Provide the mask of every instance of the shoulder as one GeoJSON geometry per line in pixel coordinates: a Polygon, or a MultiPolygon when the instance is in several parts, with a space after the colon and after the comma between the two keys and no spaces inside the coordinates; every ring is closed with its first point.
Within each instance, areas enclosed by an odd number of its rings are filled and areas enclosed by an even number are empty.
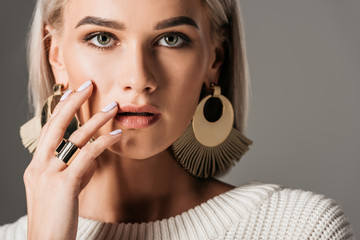
{"type": "Polygon", "coordinates": [[[283,213],[285,218],[293,225],[294,229],[298,227],[304,228],[304,232],[308,232],[308,234],[316,239],[350,239],[354,238],[350,224],[342,209],[334,200],[323,195],[308,191],[297,189],[284,188],[276,194],[275,194],[269,199],[269,203],[277,203],[276,207],[283,213]]]}
{"type": "Polygon", "coordinates": [[[245,189],[252,194],[261,198],[257,205],[244,221],[237,226],[247,228],[246,232],[257,232],[261,229],[260,237],[270,238],[293,239],[354,239],[351,226],[341,208],[334,200],[323,195],[308,191],[297,189],[291,189],[277,185],[269,184],[253,183],[243,187],[238,188],[239,193],[245,189]]]}
{"type": "Polygon", "coordinates": [[[0,239],[3,240],[26,240],[27,238],[27,216],[25,215],[13,223],[7,224],[0,226],[0,239]]]}

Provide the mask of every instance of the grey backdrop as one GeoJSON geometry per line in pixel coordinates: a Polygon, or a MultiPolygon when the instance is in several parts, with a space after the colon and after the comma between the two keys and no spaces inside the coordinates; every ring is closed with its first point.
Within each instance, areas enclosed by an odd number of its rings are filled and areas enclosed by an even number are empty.
{"type": "MultiPolygon", "coordinates": [[[[252,85],[251,109],[247,136],[254,140],[251,150],[231,172],[222,179],[237,186],[253,180],[281,184],[285,186],[313,191],[335,199],[343,208],[353,225],[356,235],[360,237],[360,160],[360,46],[360,0],[241,0],[242,5],[252,85]]],[[[0,24],[1,28],[0,47],[0,91],[1,106],[0,131],[1,135],[0,154],[0,224],[11,222],[26,213],[26,203],[22,175],[31,157],[22,146],[18,133],[18,127],[28,119],[26,90],[27,78],[25,55],[25,38],[34,3],[28,0],[2,0],[0,4],[0,24]]]]}

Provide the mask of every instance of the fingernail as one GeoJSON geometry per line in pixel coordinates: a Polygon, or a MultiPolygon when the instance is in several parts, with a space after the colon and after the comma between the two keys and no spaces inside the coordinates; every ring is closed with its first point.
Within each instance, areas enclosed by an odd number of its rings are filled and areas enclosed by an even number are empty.
{"type": "Polygon", "coordinates": [[[102,112],[108,112],[117,106],[117,103],[116,102],[112,102],[106,106],[102,109],[102,112]]]}
{"type": "Polygon", "coordinates": [[[116,129],[118,130],[115,130],[109,133],[111,135],[116,135],[122,133],[122,130],[120,129],[116,129]]]}
{"type": "Polygon", "coordinates": [[[60,99],[60,101],[64,101],[72,92],[72,90],[70,89],[68,90],[64,93],[60,99]]]}
{"type": "Polygon", "coordinates": [[[80,92],[84,90],[92,84],[92,82],[93,81],[89,80],[88,81],[82,84],[77,90],[77,92],[80,92]]]}

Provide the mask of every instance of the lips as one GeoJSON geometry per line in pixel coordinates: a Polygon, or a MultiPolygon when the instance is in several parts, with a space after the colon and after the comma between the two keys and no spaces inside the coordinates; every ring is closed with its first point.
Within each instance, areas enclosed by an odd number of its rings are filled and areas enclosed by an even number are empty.
{"type": "Polygon", "coordinates": [[[137,129],[146,128],[152,125],[159,120],[160,116],[160,111],[156,108],[150,105],[143,105],[141,106],[129,104],[128,105],[124,105],[120,107],[118,112],[115,118],[120,124],[129,129],[137,129]]]}
{"type": "Polygon", "coordinates": [[[151,116],[155,115],[153,113],[143,112],[121,112],[123,113],[118,113],[119,115],[126,116],[151,116]]]}

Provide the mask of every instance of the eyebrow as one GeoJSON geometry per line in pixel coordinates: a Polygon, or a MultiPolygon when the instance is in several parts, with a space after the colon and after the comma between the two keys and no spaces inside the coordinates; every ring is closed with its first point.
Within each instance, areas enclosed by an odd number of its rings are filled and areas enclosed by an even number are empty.
{"type": "Polygon", "coordinates": [[[94,25],[106,27],[111,28],[118,30],[123,30],[125,29],[125,25],[122,23],[116,21],[104,19],[102,18],[90,16],[87,16],[85,17],[79,21],[75,28],[77,28],[83,25],[94,25]]]}
{"type": "Polygon", "coordinates": [[[159,30],[176,26],[183,25],[189,25],[197,28],[198,30],[199,28],[199,27],[195,21],[191,18],[186,16],[178,16],[180,17],[176,17],[163,20],[156,24],[157,25],[153,28],[156,30],[159,30]]]}
{"type": "MultiPolygon", "coordinates": [[[[106,27],[111,28],[118,30],[125,30],[125,26],[124,24],[120,22],[92,16],[87,16],[82,19],[78,23],[75,28],[77,28],[83,25],[94,25],[106,27]]],[[[176,17],[163,20],[159,22],[155,25],[154,30],[159,30],[176,26],[183,25],[189,25],[199,29],[199,27],[195,21],[191,18],[186,16],[178,16],[180,17],[176,17]]]]}

